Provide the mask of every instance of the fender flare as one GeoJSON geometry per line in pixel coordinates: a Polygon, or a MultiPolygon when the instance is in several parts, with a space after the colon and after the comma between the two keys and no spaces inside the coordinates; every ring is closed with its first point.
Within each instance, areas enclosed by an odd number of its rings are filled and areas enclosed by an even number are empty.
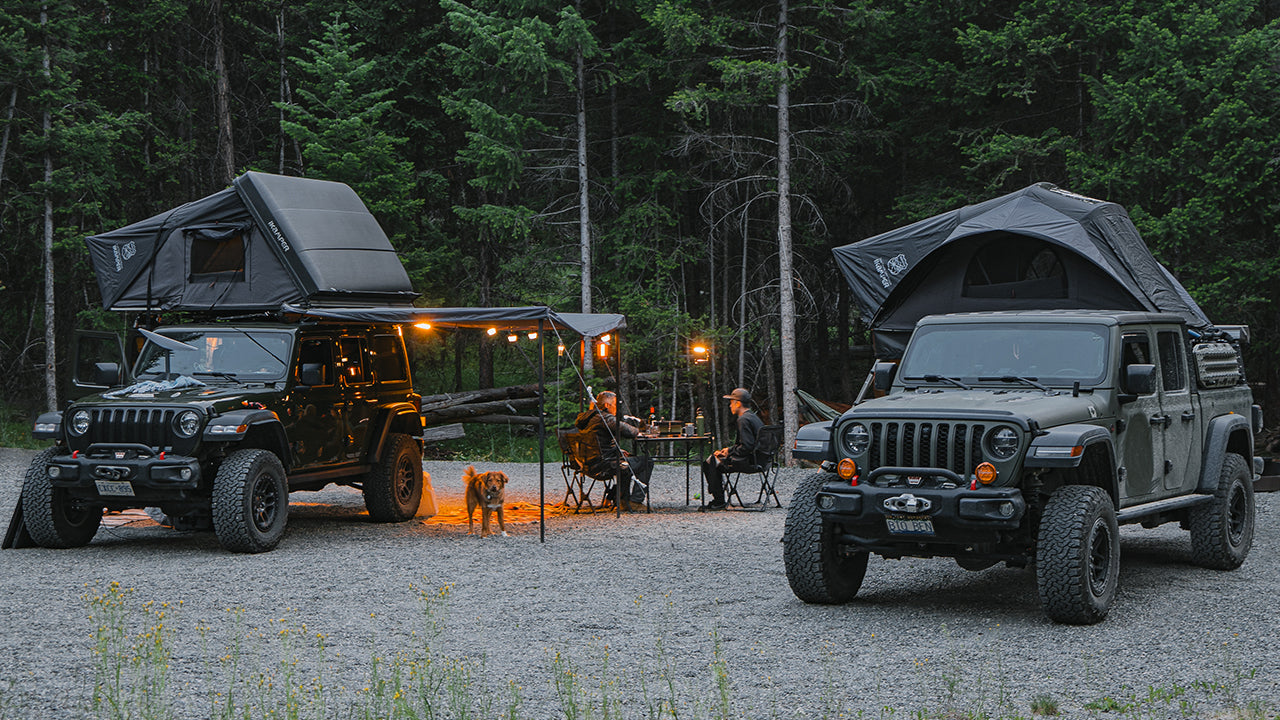
{"type": "Polygon", "coordinates": [[[416,439],[421,447],[423,431],[423,423],[421,413],[411,404],[407,402],[389,405],[382,410],[377,423],[377,435],[375,441],[370,444],[367,458],[367,462],[376,463],[383,455],[387,439],[392,432],[412,430],[404,433],[416,439]]]}
{"type": "Polygon", "coordinates": [[[1094,447],[1105,453],[1106,461],[1106,476],[1102,487],[1109,495],[1114,503],[1119,503],[1119,483],[1115,450],[1110,431],[1105,427],[1080,423],[1064,425],[1047,430],[1033,439],[1027,450],[1024,468],[1079,468],[1094,447]],[[1079,452],[1075,453],[1075,448],[1080,448],[1079,452]]]}
{"type": "Polygon", "coordinates": [[[1253,440],[1251,418],[1232,413],[1213,418],[1208,424],[1202,458],[1201,471],[1197,489],[1198,493],[1211,494],[1216,491],[1226,453],[1235,452],[1242,455],[1252,468],[1253,440]]]}
{"type": "Polygon", "coordinates": [[[202,435],[202,442],[240,442],[251,433],[265,436],[267,449],[275,453],[288,473],[292,465],[292,453],[290,444],[283,426],[275,412],[265,409],[246,408],[232,410],[216,415],[206,426],[202,435]],[[244,432],[212,433],[210,429],[215,426],[247,427],[244,432]]]}

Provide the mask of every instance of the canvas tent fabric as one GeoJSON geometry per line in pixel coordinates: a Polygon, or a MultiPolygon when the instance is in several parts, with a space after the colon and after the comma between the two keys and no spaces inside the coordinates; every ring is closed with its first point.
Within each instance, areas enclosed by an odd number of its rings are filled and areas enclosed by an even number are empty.
{"type": "Polygon", "coordinates": [[[1207,328],[1212,324],[1177,280],[1155,260],[1122,206],[1072,193],[1044,182],[994,199],[957,209],[834,250],[835,258],[871,331],[877,357],[898,358],[916,322],[926,314],[1052,308],[1134,310],[1174,313],[1183,317],[1192,328],[1207,328]]]}
{"type": "Polygon", "coordinates": [[[365,322],[416,323],[426,322],[437,328],[464,328],[483,329],[494,327],[504,330],[537,330],[541,324],[547,330],[567,330],[580,336],[595,337],[617,330],[627,329],[625,315],[602,313],[561,313],[544,306],[505,307],[437,308],[404,307],[354,308],[308,308],[286,305],[284,311],[329,319],[365,322]]]}
{"type": "Polygon", "coordinates": [[[250,172],[235,179],[231,187],[126,227],[85,238],[106,310],[195,311],[275,311],[283,304],[410,304],[415,297],[406,272],[386,235],[355,192],[344,183],[250,172]]]}

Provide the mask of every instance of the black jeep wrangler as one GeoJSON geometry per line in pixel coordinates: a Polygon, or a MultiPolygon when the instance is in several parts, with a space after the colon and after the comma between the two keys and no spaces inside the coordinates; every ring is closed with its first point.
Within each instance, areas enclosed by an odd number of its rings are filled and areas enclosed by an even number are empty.
{"type": "Polygon", "coordinates": [[[381,522],[405,521],[416,515],[423,491],[421,397],[414,392],[404,340],[397,325],[265,322],[261,323],[180,325],[142,332],[146,339],[129,376],[122,376],[121,363],[95,363],[77,357],[76,384],[102,390],[36,420],[33,436],[56,442],[37,456],[26,473],[21,497],[23,521],[34,543],[51,548],[86,545],[95,535],[104,511],[157,506],[177,528],[212,528],[225,549],[238,552],[259,552],[274,549],[285,531],[290,491],[320,489],[331,483],[361,488],[371,519],[381,522]]]}
{"type": "Polygon", "coordinates": [[[1049,310],[930,315],[919,322],[899,363],[877,363],[873,382],[884,395],[855,405],[833,422],[804,426],[798,435],[794,456],[822,463],[824,470],[802,482],[789,509],[783,538],[786,573],[795,595],[810,603],[837,603],[851,600],[860,589],[870,553],[890,558],[949,556],[965,569],[980,570],[1000,562],[1018,567],[1034,564],[1041,605],[1048,618],[1064,623],[1093,623],[1104,619],[1116,595],[1119,572],[1119,524],[1136,523],[1149,527],[1176,521],[1189,531],[1193,558],[1205,567],[1229,570],[1240,566],[1251,548],[1254,529],[1253,481],[1261,461],[1253,457],[1253,434],[1261,429],[1261,411],[1252,401],[1234,338],[1215,328],[1212,335],[1190,330],[1179,315],[1094,310],[1049,310]]]}

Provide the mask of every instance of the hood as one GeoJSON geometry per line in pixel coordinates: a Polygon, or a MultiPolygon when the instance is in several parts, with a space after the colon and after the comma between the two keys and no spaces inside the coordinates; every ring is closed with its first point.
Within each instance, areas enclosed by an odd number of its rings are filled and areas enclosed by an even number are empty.
{"type": "Polygon", "coordinates": [[[1093,422],[1107,413],[1103,397],[1090,393],[1082,393],[1074,398],[1069,391],[1057,391],[1053,394],[1030,388],[975,388],[971,390],[949,389],[931,387],[909,392],[901,392],[867,401],[846,411],[844,418],[861,417],[924,416],[942,419],[979,418],[1002,419],[1028,426],[1032,423],[1044,429],[1077,422],[1093,422]]]}
{"type": "Polygon", "coordinates": [[[133,386],[83,398],[77,401],[75,405],[125,404],[129,405],[150,404],[174,405],[179,404],[206,407],[216,407],[219,411],[247,403],[265,403],[278,397],[282,390],[272,385],[255,384],[240,386],[229,384],[190,386],[158,391],[140,383],[133,386]]]}

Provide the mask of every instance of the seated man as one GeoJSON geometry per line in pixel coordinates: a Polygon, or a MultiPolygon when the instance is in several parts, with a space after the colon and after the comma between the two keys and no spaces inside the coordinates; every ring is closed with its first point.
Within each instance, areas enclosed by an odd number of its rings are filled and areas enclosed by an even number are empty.
{"type": "Polygon", "coordinates": [[[577,416],[575,426],[582,431],[596,433],[601,454],[601,462],[612,471],[621,485],[623,508],[630,509],[629,505],[643,505],[654,464],[651,457],[631,455],[620,449],[617,442],[619,437],[634,438],[641,432],[635,425],[617,421],[617,399],[615,393],[603,390],[597,397],[591,407],[577,416]],[[634,478],[636,482],[629,482],[634,478]]]}
{"type": "Polygon", "coordinates": [[[723,474],[746,470],[757,464],[756,450],[763,421],[750,409],[751,397],[750,392],[743,388],[737,388],[723,398],[730,400],[729,409],[736,418],[737,437],[734,445],[716,451],[702,463],[702,471],[712,498],[705,509],[718,510],[726,507],[723,483],[723,474]]]}

